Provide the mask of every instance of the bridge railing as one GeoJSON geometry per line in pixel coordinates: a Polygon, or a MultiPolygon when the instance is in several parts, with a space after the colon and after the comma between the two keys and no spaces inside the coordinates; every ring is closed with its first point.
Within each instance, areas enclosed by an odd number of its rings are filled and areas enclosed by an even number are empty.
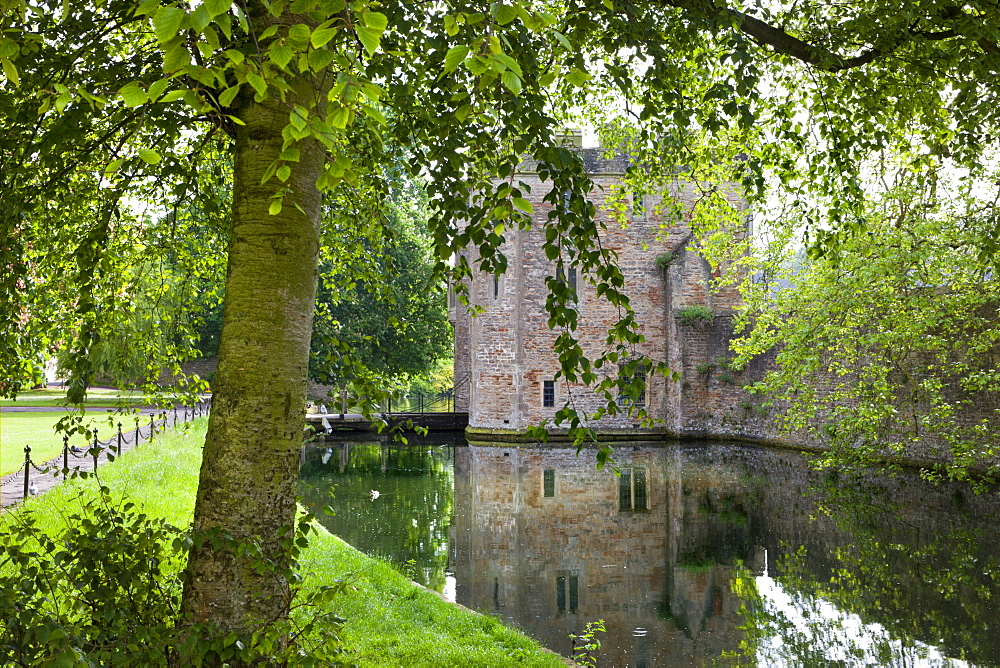
{"type": "Polygon", "coordinates": [[[427,393],[415,392],[405,396],[390,400],[388,413],[417,414],[440,412],[455,412],[455,398],[456,390],[468,382],[468,377],[458,382],[451,388],[441,392],[433,393],[427,393]]]}

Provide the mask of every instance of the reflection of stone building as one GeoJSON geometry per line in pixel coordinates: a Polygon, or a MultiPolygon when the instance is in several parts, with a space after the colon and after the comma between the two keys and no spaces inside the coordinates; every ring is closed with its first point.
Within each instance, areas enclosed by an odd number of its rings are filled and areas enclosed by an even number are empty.
{"type": "Polygon", "coordinates": [[[744,522],[733,532],[717,526],[716,517],[700,512],[686,500],[677,450],[651,447],[625,447],[614,452],[622,474],[617,478],[612,470],[597,471],[589,457],[577,457],[572,449],[471,447],[456,449],[456,519],[454,552],[458,602],[478,609],[494,612],[528,630],[546,645],[566,655],[570,653],[569,633],[579,633],[587,622],[603,618],[609,631],[602,635],[601,666],[655,666],[698,665],[710,661],[724,650],[737,651],[741,640],[739,606],[730,586],[730,572],[737,558],[757,560],[749,539],[752,528],[744,522]]]}
{"type": "MultiPolygon", "coordinates": [[[[742,605],[755,605],[755,599],[740,600],[733,577],[742,574],[750,589],[766,568],[810,604],[809,583],[827,583],[837,568],[837,606],[884,626],[894,635],[942,645],[944,653],[994,664],[1000,656],[1000,590],[988,573],[1000,573],[992,548],[999,541],[996,498],[968,498],[953,489],[906,478],[893,481],[850,481],[838,491],[857,506],[838,514],[840,528],[817,508],[808,486],[823,482],[795,453],[749,447],[681,445],[651,447],[636,443],[616,446],[614,456],[623,474],[595,470],[593,459],[567,448],[482,446],[458,447],[455,453],[455,522],[451,549],[459,603],[504,617],[562,654],[570,654],[569,633],[579,633],[587,622],[604,618],[608,631],[601,636],[600,666],[710,666],[726,653],[739,658],[746,649],[742,605]],[[804,547],[804,560],[787,572],[785,558],[804,547]],[[951,531],[975,540],[936,542],[951,531]],[[874,483],[871,494],[857,491],[874,483]]],[[[824,617],[820,606],[812,614],[824,617]]]]}

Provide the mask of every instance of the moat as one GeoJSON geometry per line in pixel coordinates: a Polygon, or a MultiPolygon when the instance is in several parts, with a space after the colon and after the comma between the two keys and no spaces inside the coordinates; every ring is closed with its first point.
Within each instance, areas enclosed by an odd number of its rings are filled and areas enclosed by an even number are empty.
{"type": "Polygon", "coordinates": [[[813,472],[798,453],[723,442],[623,443],[613,450],[620,476],[607,467],[598,472],[592,454],[552,446],[516,447],[430,439],[404,446],[374,440],[332,441],[306,446],[299,483],[309,505],[331,505],[337,514],[319,518],[331,530],[361,550],[396,562],[415,580],[468,607],[499,616],[563,655],[571,653],[570,633],[580,633],[588,621],[605,620],[598,665],[619,667],[709,665],[994,665],[1000,663],[1000,525],[1000,496],[975,494],[960,484],[934,485],[908,473],[885,479],[813,472]]]}

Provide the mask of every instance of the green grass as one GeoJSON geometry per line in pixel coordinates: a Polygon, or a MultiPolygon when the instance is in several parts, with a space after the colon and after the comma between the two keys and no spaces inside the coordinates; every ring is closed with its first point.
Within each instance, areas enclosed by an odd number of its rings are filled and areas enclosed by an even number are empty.
{"type": "MultiPolygon", "coordinates": [[[[562,659],[541,649],[536,642],[492,619],[445,602],[436,594],[414,584],[388,564],[362,554],[318,525],[319,534],[313,534],[301,560],[307,589],[346,579],[354,586],[336,599],[336,613],[348,620],[341,634],[351,662],[364,666],[563,666],[562,659]]],[[[115,495],[127,495],[148,515],[161,517],[178,526],[188,526],[192,516],[206,422],[204,418],[194,422],[188,434],[174,429],[152,442],[127,453],[98,471],[101,483],[110,487],[115,495]]],[[[27,501],[26,508],[36,511],[40,526],[51,533],[60,530],[63,512],[79,503],[79,494],[95,494],[97,480],[71,480],[44,495],[27,501]]]]}
{"type": "MultiPolygon", "coordinates": [[[[39,466],[60,454],[62,450],[63,440],[61,435],[56,434],[54,428],[56,424],[68,411],[28,411],[24,412],[0,412],[0,477],[23,467],[24,458],[24,447],[30,444],[32,461],[39,466]]],[[[99,431],[99,439],[104,440],[114,433],[115,429],[107,421],[107,414],[103,412],[87,413],[85,425],[93,419],[99,431]]],[[[90,443],[84,435],[74,434],[68,443],[83,448],[89,447],[90,443]]],[[[121,421],[125,430],[133,429],[134,423],[132,417],[122,416],[114,416],[114,422],[121,421]]]]}
{"type": "Polygon", "coordinates": [[[22,413],[0,413],[0,477],[23,467],[24,458],[24,447],[29,444],[32,449],[31,455],[34,462],[39,465],[58,455],[62,450],[63,438],[54,432],[54,426],[65,413],[55,412],[26,412],[22,413]]]}
{"type": "MultiPolygon", "coordinates": [[[[148,396],[142,392],[104,388],[91,388],[87,394],[87,405],[91,407],[116,407],[123,398],[128,405],[151,405],[157,401],[157,397],[148,396]]],[[[0,406],[27,407],[62,407],[66,405],[66,390],[59,388],[43,388],[20,393],[16,399],[0,399],[0,406]]]]}

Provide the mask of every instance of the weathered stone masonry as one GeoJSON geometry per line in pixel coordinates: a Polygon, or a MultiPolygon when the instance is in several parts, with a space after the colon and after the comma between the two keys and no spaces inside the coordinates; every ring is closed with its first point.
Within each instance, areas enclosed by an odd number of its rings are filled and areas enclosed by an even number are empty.
{"type": "MultiPolygon", "coordinates": [[[[548,329],[545,302],[547,294],[546,278],[555,275],[555,263],[544,256],[544,224],[553,206],[542,200],[551,187],[539,179],[528,167],[518,178],[529,185],[535,223],[531,229],[510,231],[501,250],[508,259],[508,272],[498,279],[487,273],[476,274],[470,286],[470,304],[484,310],[474,318],[463,305],[454,307],[456,410],[468,410],[470,431],[515,438],[529,427],[551,419],[569,397],[581,414],[594,412],[603,401],[586,387],[553,380],[560,364],[552,348],[558,333],[548,329]],[[545,381],[554,381],[554,406],[544,406],[545,381]]],[[[711,266],[693,250],[693,235],[684,221],[668,222],[660,209],[660,198],[646,195],[640,207],[632,205],[627,226],[621,226],[611,199],[623,197],[620,183],[628,164],[624,156],[605,158],[601,149],[579,149],[596,188],[588,196],[595,205],[599,221],[608,223],[601,237],[602,247],[614,250],[645,341],[637,351],[655,360],[666,360],[674,370],[710,353],[702,342],[690,336],[676,322],[676,313],[687,306],[706,306],[717,318],[729,318],[739,299],[736,290],[710,291],[711,266]],[[657,258],[669,253],[673,259],[665,269],[657,263],[657,258]]],[[[642,429],[625,415],[606,417],[594,425],[605,436],[630,437],[705,432],[708,418],[704,410],[688,408],[687,403],[704,399],[697,386],[650,376],[645,399],[648,412],[662,422],[650,429],[642,429]]],[[[596,296],[585,276],[577,275],[576,286],[580,318],[576,334],[587,356],[596,357],[604,350],[607,331],[620,317],[616,308],[596,296]]],[[[699,193],[694,184],[678,182],[668,190],[688,218],[699,193]]],[[[725,402],[729,388],[714,388],[712,392],[725,402]]],[[[741,198],[732,194],[731,200],[739,209],[747,206],[741,198]]]]}

